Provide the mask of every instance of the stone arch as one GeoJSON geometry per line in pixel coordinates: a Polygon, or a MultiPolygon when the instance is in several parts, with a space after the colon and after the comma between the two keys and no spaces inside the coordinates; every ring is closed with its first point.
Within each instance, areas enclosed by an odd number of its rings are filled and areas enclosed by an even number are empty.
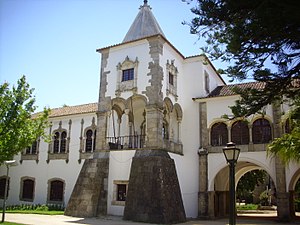
{"type": "Polygon", "coordinates": [[[291,179],[288,186],[288,190],[290,191],[294,190],[297,182],[300,178],[300,167],[294,174],[291,179]]]}
{"type": "Polygon", "coordinates": [[[169,111],[167,112],[172,112],[173,110],[173,104],[170,98],[169,97],[165,97],[164,102],[164,108],[165,108],[169,111]]]}
{"type": "MultiPolygon", "coordinates": [[[[209,206],[211,213],[212,211],[211,217],[222,217],[226,216],[228,212],[229,198],[229,170],[225,159],[221,160],[221,157],[225,157],[223,155],[219,154],[218,158],[211,159],[210,161],[215,160],[213,161],[219,160],[219,163],[214,163],[214,165],[218,164],[218,169],[214,170],[213,174],[210,174],[210,177],[208,185],[208,190],[210,194],[209,206]]],[[[266,162],[262,160],[257,160],[256,158],[247,156],[241,156],[236,166],[235,171],[235,189],[239,181],[242,176],[247,173],[254,170],[259,169],[265,170],[273,181],[273,184],[276,184],[275,175],[275,171],[272,170],[269,162],[266,162]]]]}
{"type": "Polygon", "coordinates": [[[177,119],[180,120],[183,118],[183,111],[181,107],[178,103],[176,103],[174,104],[174,108],[175,110],[177,115],[177,119]]]}
{"type": "MultiPolygon", "coordinates": [[[[245,173],[258,168],[265,170],[271,177],[273,181],[276,181],[276,175],[273,166],[275,166],[271,163],[271,159],[267,160],[259,160],[254,156],[248,156],[248,153],[239,156],[238,162],[236,166],[236,186],[238,181],[245,173]],[[247,170],[247,168],[252,170],[245,171],[247,170]]],[[[223,174],[224,170],[227,170],[227,175],[222,174],[222,178],[225,178],[226,182],[228,182],[228,166],[225,159],[223,154],[220,154],[220,158],[218,159],[218,163],[214,164],[214,169],[210,175],[208,186],[208,191],[213,191],[215,186],[215,180],[218,175],[221,171],[223,174]]],[[[228,187],[225,183],[221,183],[223,188],[228,187]]],[[[212,159],[214,160],[209,160],[212,161],[217,159],[212,159]]]]}

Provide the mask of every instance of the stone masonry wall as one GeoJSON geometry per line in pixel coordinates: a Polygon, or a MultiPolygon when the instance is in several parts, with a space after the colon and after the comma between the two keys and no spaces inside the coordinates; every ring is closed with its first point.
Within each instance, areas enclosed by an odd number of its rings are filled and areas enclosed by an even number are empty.
{"type": "Polygon", "coordinates": [[[100,215],[106,214],[107,208],[106,201],[105,201],[107,194],[107,182],[109,163],[109,159],[106,155],[105,157],[96,159],[89,159],[85,161],[76,183],[68,204],[65,211],[65,215],[80,217],[92,217],[100,215]]]}
{"type": "Polygon", "coordinates": [[[128,220],[164,224],[170,224],[184,222],[186,219],[180,188],[176,171],[174,160],[170,158],[167,152],[159,150],[138,150],[135,155],[132,162],[130,177],[124,214],[124,219],[128,220]]]}

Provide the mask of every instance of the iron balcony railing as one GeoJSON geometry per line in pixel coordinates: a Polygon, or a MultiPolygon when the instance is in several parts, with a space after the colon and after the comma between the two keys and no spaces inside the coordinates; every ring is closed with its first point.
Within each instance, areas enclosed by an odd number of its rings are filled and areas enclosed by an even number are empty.
{"type": "Polygon", "coordinates": [[[106,138],[109,145],[109,147],[111,150],[124,149],[139,149],[144,147],[145,141],[145,135],[131,135],[129,136],[110,137],[108,137],[106,138]]]}

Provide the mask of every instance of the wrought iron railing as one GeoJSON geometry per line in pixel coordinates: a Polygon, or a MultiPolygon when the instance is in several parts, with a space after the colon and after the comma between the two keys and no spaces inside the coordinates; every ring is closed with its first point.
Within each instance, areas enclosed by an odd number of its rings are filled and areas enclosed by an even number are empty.
{"type": "Polygon", "coordinates": [[[145,135],[131,135],[129,136],[110,137],[108,137],[106,138],[109,145],[109,147],[111,150],[124,149],[139,149],[144,147],[145,141],[145,135]]]}

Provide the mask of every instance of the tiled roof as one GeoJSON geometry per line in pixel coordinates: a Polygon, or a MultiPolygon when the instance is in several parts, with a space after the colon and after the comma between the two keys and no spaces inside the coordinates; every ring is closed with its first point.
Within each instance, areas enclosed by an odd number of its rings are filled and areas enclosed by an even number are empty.
{"type": "Polygon", "coordinates": [[[265,88],[265,83],[263,82],[248,82],[250,83],[245,83],[235,84],[220,86],[216,87],[209,95],[205,97],[201,97],[195,98],[193,99],[200,99],[218,97],[225,96],[238,95],[234,92],[234,88],[238,88],[242,90],[248,89],[248,88],[260,90],[265,88]]]}
{"type": "Polygon", "coordinates": [[[95,113],[97,110],[98,104],[96,103],[91,103],[87,104],[72,106],[68,106],[57,108],[51,109],[51,114],[50,112],[49,118],[57,117],[61,116],[65,116],[78,114],[91,113],[95,113]]]}

